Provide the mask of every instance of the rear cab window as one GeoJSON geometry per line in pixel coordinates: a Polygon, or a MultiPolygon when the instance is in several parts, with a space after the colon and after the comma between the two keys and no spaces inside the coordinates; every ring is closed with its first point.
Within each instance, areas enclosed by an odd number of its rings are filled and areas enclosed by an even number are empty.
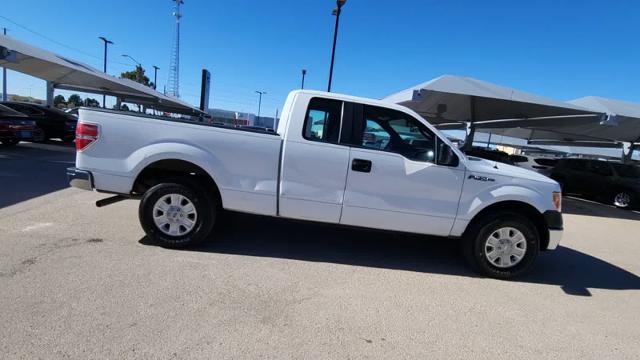
{"type": "Polygon", "coordinates": [[[323,142],[338,143],[340,134],[343,102],[337,100],[318,98],[311,98],[307,109],[303,131],[303,136],[306,140],[323,142]]]}

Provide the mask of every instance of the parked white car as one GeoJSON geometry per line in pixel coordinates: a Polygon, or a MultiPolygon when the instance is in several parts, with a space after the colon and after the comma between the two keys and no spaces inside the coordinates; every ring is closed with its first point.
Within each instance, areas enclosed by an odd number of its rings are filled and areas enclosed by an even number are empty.
{"type": "Polygon", "coordinates": [[[126,197],[140,198],[139,219],[147,235],[164,246],[177,248],[195,244],[208,238],[222,209],[279,217],[463,239],[465,257],[472,266],[488,276],[508,278],[521,274],[531,266],[541,250],[556,249],[562,234],[560,185],[545,176],[512,166],[464,156],[447,138],[416,113],[402,106],[374,100],[314,91],[294,91],[287,98],[277,132],[232,128],[84,107],[79,112],[76,167],[67,170],[71,186],[121,195],[102,204],[126,197]]]}

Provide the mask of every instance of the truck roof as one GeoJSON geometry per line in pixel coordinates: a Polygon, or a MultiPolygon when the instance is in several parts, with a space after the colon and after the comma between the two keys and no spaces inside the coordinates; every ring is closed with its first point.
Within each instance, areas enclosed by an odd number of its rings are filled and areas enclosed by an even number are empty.
{"type": "Polygon", "coordinates": [[[391,102],[383,100],[360,97],[337,93],[313,90],[296,90],[291,93],[294,94],[306,94],[313,95],[325,98],[352,102],[359,103],[376,106],[381,106],[386,108],[390,108],[412,113],[419,117],[422,117],[410,109],[404,106],[391,102]]]}

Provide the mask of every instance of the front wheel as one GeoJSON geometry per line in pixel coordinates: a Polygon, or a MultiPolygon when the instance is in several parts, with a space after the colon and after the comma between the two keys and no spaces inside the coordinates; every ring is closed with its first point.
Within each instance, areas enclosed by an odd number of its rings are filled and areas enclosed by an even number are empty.
{"type": "Polygon", "coordinates": [[[195,245],[204,241],[211,232],[216,219],[217,209],[211,197],[196,184],[175,182],[159,184],[146,191],[140,203],[139,210],[139,218],[142,226],[147,236],[164,247],[173,248],[183,248],[195,245]]]}
{"type": "Polygon", "coordinates": [[[479,221],[471,226],[465,235],[464,244],[464,251],[465,257],[470,266],[487,276],[500,279],[510,279],[523,274],[530,269],[538,255],[540,247],[539,235],[534,225],[524,216],[514,213],[499,213],[479,221]]]}
{"type": "Polygon", "coordinates": [[[628,191],[623,190],[615,193],[613,200],[613,204],[617,207],[623,209],[631,209],[634,205],[634,197],[632,193],[628,191]]]}

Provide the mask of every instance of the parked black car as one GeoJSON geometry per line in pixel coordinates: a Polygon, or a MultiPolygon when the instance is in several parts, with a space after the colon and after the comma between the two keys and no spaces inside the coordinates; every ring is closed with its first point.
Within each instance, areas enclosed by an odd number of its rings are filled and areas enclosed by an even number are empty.
{"type": "Polygon", "coordinates": [[[561,159],[551,173],[550,177],[559,182],[564,193],[578,193],[623,208],[631,209],[638,206],[640,198],[640,167],[633,165],[586,159],[561,159]]]}
{"type": "Polygon", "coordinates": [[[465,151],[466,155],[480,158],[492,161],[495,161],[511,165],[515,165],[513,161],[510,157],[508,153],[498,150],[489,149],[477,147],[472,147],[472,149],[465,151]]]}
{"type": "Polygon", "coordinates": [[[21,141],[37,141],[42,139],[43,137],[42,131],[37,127],[35,121],[31,120],[25,115],[5,106],[0,105],[0,145],[5,146],[12,146],[17,144],[21,141]]]}
{"type": "Polygon", "coordinates": [[[65,142],[72,142],[75,138],[75,131],[77,123],[77,118],[58,109],[36,104],[20,102],[2,102],[1,104],[24,114],[36,122],[37,126],[44,132],[44,141],[48,140],[52,138],[58,138],[65,142]]]}

